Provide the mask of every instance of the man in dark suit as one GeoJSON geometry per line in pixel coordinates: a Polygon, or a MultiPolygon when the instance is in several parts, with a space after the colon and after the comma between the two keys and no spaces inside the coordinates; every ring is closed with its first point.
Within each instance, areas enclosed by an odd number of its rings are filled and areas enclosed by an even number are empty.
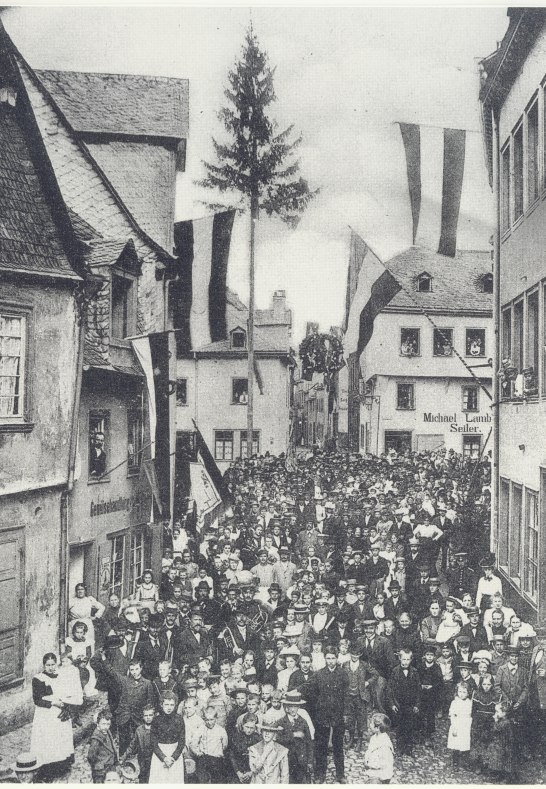
{"type": "Polygon", "coordinates": [[[327,637],[330,642],[338,646],[341,639],[352,640],[354,622],[351,610],[340,610],[335,616],[334,620],[326,629],[327,637]]]}
{"type": "Polygon", "coordinates": [[[202,657],[211,655],[211,644],[210,639],[204,627],[203,618],[201,612],[197,609],[192,611],[190,621],[190,625],[181,632],[178,642],[177,659],[177,667],[180,671],[183,666],[192,663],[202,657]]]}
{"type": "Polygon", "coordinates": [[[469,653],[472,654],[478,650],[489,649],[489,641],[487,632],[485,628],[480,622],[480,613],[478,607],[474,607],[467,610],[467,615],[470,622],[463,626],[457,638],[466,636],[470,639],[469,648],[469,653]]]}
{"type": "Polygon", "coordinates": [[[387,680],[397,662],[390,641],[386,638],[377,634],[376,629],[377,621],[370,618],[362,623],[365,634],[358,641],[358,647],[362,649],[362,658],[373,668],[377,671],[378,675],[373,684],[372,690],[374,695],[374,706],[380,711],[385,712],[384,696],[387,680]]]}
{"type": "Polygon", "coordinates": [[[380,547],[378,542],[371,547],[371,556],[367,561],[365,565],[365,582],[370,589],[372,595],[375,594],[378,588],[382,587],[382,583],[387,577],[390,571],[390,567],[387,560],[379,555],[380,547]]]}
{"type": "Polygon", "coordinates": [[[446,506],[443,504],[438,504],[438,514],[433,518],[432,523],[440,529],[443,533],[443,534],[439,541],[441,556],[441,569],[445,572],[447,565],[447,557],[450,539],[453,531],[453,523],[446,515],[446,506]]]}
{"type": "Polygon", "coordinates": [[[353,605],[353,617],[355,620],[365,620],[373,618],[373,604],[368,595],[368,587],[364,584],[357,584],[356,588],[357,600],[353,605]]]}
{"type": "Polygon", "coordinates": [[[269,684],[275,689],[277,686],[278,672],[276,666],[276,650],[274,642],[262,642],[261,653],[257,663],[257,679],[262,685],[269,684]]]}
{"type": "Polygon", "coordinates": [[[146,679],[153,680],[158,674],[158,667],[160,662],[166,658],[168,643],[166,636],[162,631],[162,626],[164,623],[163,616],[159,614],[152,614],[150,617],[148,633],[142,638],[138,642],[135,652],[135,658],[140,659],[142,666],[142,674],[146,679]]]}
{"type": "Polygon", "coordinates": [[[366,501],[363,506],[364,512],[361,521],[361,527],[369,530],[377,525],[378,520],[373,511],[372,503],[370,501],[366,501]]]}
{"type": "Polygon", "coordinates": [[[400,664],[394,668],[387,684],[387,698],[392,718],[396,727],[398,743],[400,754],[411,754],[414,740],[414,735],[418,729],[418,718],[421,695],[421,682],[417,670],[411,666],[413,656],[411,651],[403,650],[399,654],[400,664]]]}
{"type": "Polygon", "coordinates": [[[344,733],[344,714],[346,697],[349,681],[347,674],[337,663],[337,650],[332,646],[326,646],[325,651],[326,666],[311,676],[309,680],[301,689],[304,696],[310,695],[315,698],[314,716],[315,734],[315,781],[320,784],[325,782],[326,774],[329,738],[331,732],[335,768],[336,772],[336,782],[346,784],[343,743],[344,733]]]}
{"type": "Polygon", "coordinates": [[[224,632],[224,637],[219,639],[222,656],[232,661],[243,656],[246,651],[252,651],[257,652],[259,647],[259,639],[248,624],[248,617],[245,609],[240,607],[235,610],[233,619],[229,623],[224,632]]]}
{"type": "Polygon", "coordinates": [[[406,595],[401,592],[401,584],[396,580],[392,580],[388,586],[390,597],[384,602],[384,608],[385,618],[396,621],[401,613],[410,611],[409,603],[406,595]]]}
{"type": "Polygon", "coordinates": [[[372,698],[371,688],[379,676],[376,670],[366,662],[362,660],[362,653],[360,647],[354,642],[350,648],[350,661],[343,665],[343,670],[347,673],[349,680],[345,710],[346,723],[350,739],[350,744],[357,740],[356,751],[361,752],[363,736],[367,731],[367,717],[372,698]]]}

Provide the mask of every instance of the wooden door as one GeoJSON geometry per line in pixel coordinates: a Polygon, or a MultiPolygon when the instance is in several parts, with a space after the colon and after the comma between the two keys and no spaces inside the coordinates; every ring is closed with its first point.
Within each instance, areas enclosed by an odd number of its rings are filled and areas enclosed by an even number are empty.
{"type": "Polygon", "coordinates": [[[21,530],[0,533],[0,684],[6,684],[20,677],[22,673],[21,649],[22,643],[23,579],[22,575],[23,535],[21,530]]]}

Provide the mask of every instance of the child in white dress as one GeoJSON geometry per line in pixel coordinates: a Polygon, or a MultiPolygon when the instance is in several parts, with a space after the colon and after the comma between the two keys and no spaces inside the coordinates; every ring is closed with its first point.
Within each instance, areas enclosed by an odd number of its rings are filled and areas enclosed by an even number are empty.
{"type": "Polygon", "coordinates": [[[456,695],[449,708],[450,725],[447,743],[447,748],[452,751],[454,770],[458,767],[461,761],[461,756],[470,751],[472,716],[472,701],[469,697],[469,691],[468,686],[464,681],[457,684],[457,690],[456,695]]]}
{"type": "Polygon", "coordinates": [[[371,737],[365,755],[366,776],[372,779],[372,783],[390,783],[393,776],[394,764],[394,749],[388,731],[390,727],[390,721],[388,717],[381,713],[374,713],[370,721],[370,725],[371,737]]]}

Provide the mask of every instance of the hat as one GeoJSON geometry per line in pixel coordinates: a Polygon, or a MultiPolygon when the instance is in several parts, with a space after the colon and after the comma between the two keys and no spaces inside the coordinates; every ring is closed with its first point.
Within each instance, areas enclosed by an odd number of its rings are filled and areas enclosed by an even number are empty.
{"type": "Polygon", "coordinates": [[[197,584],[196,589],[205,589],[210,592],[210,587],[209,583],[206,580],[202,580],[197,584]]]}
{"type": "Polygon", "coordinates": [[[347,585],[356,585],[356,579],[354,578],[350,578],[346,580],[347,585]]]}
{"type": "Polygon", "coordinates": [[[437,647],[436,643],[432,642],[425,642],[422,650],[423,654],[430,653],[436,654],[437,652],[437,647]]]}
{"type": "Polygon", "coordinates": [[[288,691],[284,694],[283,701],[283,705],[288,705],[301,706],[305,704],[305,701],[302,697],[300,692],[296,688],[288,691]]]}
{"type": "Polygon", "coordinates": [[[268,553],[267,549],[263,548],[262,548],[257,551],[257,555],[259,556],[266,555],[267,557],[268,553]]]}
{"type": "Polygon", "coordinates": [[[219,681],[221,678],[221,676],[217,674],[209,674],[207,677],[207,685],[209,685],[219,681]]]}
{"type": "Polygon", "coordinates": [[[447,596],[445,602],[450,602],[454,603],[455,606],[460,607],[461,607],[461,601],[457,598],[453,596],[447,596]]]}
{"type": "Polygon", "coordinates": [[[350,645],[349,649],[349,653],[352,657],[353,656],[361,657],[362,653],[363,653],[362,646],[358,641],[353,641],[350,645]]]}
{"type": "Polygon", "coordinates": [[[228,692],[230,696],[233,697],[240,693],[244,693],[245,695],[249,695],[249,691],[246,685],[241,684],[236,686],[228,692]]]}
{"type": "Polygon", "coordinates": [[[484,558],[479,561],[479,565],[482,569],[489,568],[493,568],[495,563],[491,558],[484,558]]]}
{"type": "Polygon", "coordinates": [[[21,752],[17,757],[15,764],[11,765],[14,772],[29,772],[37,770],[40,766],[36,756],[31,752],[21,752]]]}
{"type": "Polygon", "coordinates": [[[136,780],[140,775],[140,769],[137,758],[133,759],[127,759],[121,766],[121,772],[123,777],[131,781],[136,780]]]}
{"type": "Polygon", "coordinates": [[[393,579],[389,584],[389,589],[392,590],[401,590],[401,586],[399,582],[397,580],[393,579]]]}
{"type": "Polygon", "coordinates": [[[472,616],[480,615],[480,611],[478,607],[476,606],[472,606],[467,609],[466,612],[469,617],[472,616]]]}
{"type": "Polygon", "coordinates": [[[295,645],[291,645],[282,648],[279,654],[280,657],[286,657],[290,656],[295,657],[300,657],[301,654],[299,648],[295,645]]]}
{"type": "Polygon", "coordinates": [[[198,684],[197,679],[193,678],[188,678],[183,681],[183,686],[186,690],[193,687],[197,688],[198,684]]]}
{"type": "Polygon", "coordinates": [[[302,603],[297,602],[293,607],[296,614],[305,614],[309,613],[309,607],[306,605],[302,603]]]}
{"type": "Polygon", "coordinates": [[[491,656],[488,650],[482,649],[478,650],[473,654],[472,659],[473,662],[486,661],[490,663],[491,661],[491,656]]]}
{"type": "Polygon", "coordinates": [[[535,629],[530,624],[526,623],[522,623],[522,624],[518,632],[520,638],[535,638],[537,635],[535,629]]]}
{"type": "Polygon", "coordinates": [[[282,590],[279,584],[275,582],[274,582],[269,586],[268,591],[276,591],[281,592],[282,590]]]}
{"type": "Polygon", "coordinates": [[[414,536],[409,539],[409,545],[412,546],[418,546],[420,543],[419,538],[414,536]]]}
{"type": "Polygon", "coordinates": [[[461,635],[462,636],[457,636],[457,643],[460,645],[469,645],[470,643],[470,638],[469,636],[461,635]]]}
{"type": "Polygon", "coordinates": [[[492,642],[494,642],[505,643],[505,639],[503,635],[500,634],[496,634],[492,636],[492,642]]]}
{"type": "Polygon", "coordinates": [[[457,666],[458,669],[465,668],[471,670],[472,670],[473,666],[472,662],[466,661],[461,661],[457,666]]]}
{"type": "Polygon", "coordinates": [[[377,620],[375,619],[369,618],[370,619],[365,619],[361,622],[363,627],[374,626],[374,628],[377,624],[377,620]]]}
{"type": "Polygon", "coordinates": [[[434,584],[438,585],[440,584],[440,580],[438,576],[434,575],[429,577],[429,584],[434,584]]]}
{"type": "Polygon", "coordinates": [[[511,654],[515,654],[519,655],[519,654],[521,650],[520,650],[519,646],[509,645],[507,645],[505,651],[507,655],[511,654]]]}
{"type": "Polygon", "coordinates": [[[261,723],[263,724],[258,724],[258,728],[262,731],[278,732],[283,731],[283,727],[272,724],[261,723]]]}
{"type": "Polygon", "coordinates": [[[279,553],[288,554],[290,553],[289,548],[286,546],[281,546],[279,549],[279,553]]]}

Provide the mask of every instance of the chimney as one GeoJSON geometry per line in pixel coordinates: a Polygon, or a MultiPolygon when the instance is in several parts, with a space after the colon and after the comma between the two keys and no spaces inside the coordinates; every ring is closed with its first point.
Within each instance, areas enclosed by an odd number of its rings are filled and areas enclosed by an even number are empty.
{"type": "Polygon", "coordinates": [[[273,296],[273,305],[272,303],[273,318],[275,322],[280,323],[285,322],[286,318],[286,290],[275,290],[273,296]]]}

